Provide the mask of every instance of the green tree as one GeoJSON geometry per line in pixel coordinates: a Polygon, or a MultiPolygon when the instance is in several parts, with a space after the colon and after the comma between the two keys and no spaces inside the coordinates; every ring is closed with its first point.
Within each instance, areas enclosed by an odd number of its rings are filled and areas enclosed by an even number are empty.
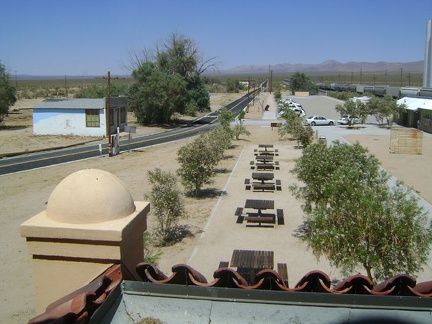
{"type": "Polygon", "coordinates": [[[232,141],[232,136],[231,132],[227,132],[227,129],[220,125],[215,127],[211,131],[201,134],[202,140],[206,143],[211,147],[212,154],[215,155],[213,163],[215,165],[223,158],[225,150],[229,149],[231,145],[232,141]]]}
{"type": "Polygon", "coordinates": [[[155,232],[156,236],[159,240],[159,245],[167,245],[176,241],[177,223],[178,219],[184,216],[184,202],[177,184],[177,177],[173,174],[156,168],[154,171],[149,170],[148,175],[149,181],[152,187],[149,193],[144,196],[151,202],[152,213],[156,216],[157,224],[155,232]]]}
{"type": "Polygon", "coordinates": [[[231,134],[231,138],[233,135],[233,133],[229,124],[235,120],[235,117],[233,113],[225,107],[223,107],[219,110],[218,119],[218,120],[221,125],[228,134],[231,134]]]}
{"type": "Polygon", "coordinates": [[[313,142],[314,132],[311,126],[306,126],[302,125],[301,128],[298,128],[298,132],[294,135],[297,137],[298,145],[299,143],[301,144],[303,148],[305,148],[311,144],[313,142]]]}
{"type": "Polygon", "coordinates": [[[335,105],[335,110],[339,112],[342,115],[358,116],[359,117],[364,121],[366,120],[368,114],[366,109],[365,108],[365,104],[363,103],[359,100],[354,101],[352,100],[347,100],[343,105],[339,104],[335,105]]]}
{"type": "Polygon", "coordinates": [[[371,99],[366,105],[366,110],[370,115],[374,115],[379,124],[383,125],[385,120],[389,126],[391,126],[395,118],[399,114],[399,110],[403,108],[403,106],[398,106],[396,100],[389,96],[384,96],[383,98],[375,97],[371,98],[371,99]]]}
{"type": "Polygon", "coordinates": [[[136,81],[130,88],[128,102],[129,107],[135,114],[139,123],[144,124],[159,124],[170,123],[172,115],[176,112],[183,114],[186,108],[186,104],[188,96],[186,88],[187,84],[183,78],[177,74],[169,74],[158,69],[154,63],[144,63],[138,69],[133,71],[132,75],[136,81]]]}
{"type": "Polygon", "coordinates": [[[227,79],[226,84],[226,92],[231,93],[238,93],[240,90],[240,84],[239,80],[231,79],[227,79]]]}
{"type": "Polygon", "coordinates": [[[299,72],[295,72],[291,77],[290,80],[290,84],[291,90],[293,93],[297,91],[303,91],[308,92],[311,94],[318,94],[319,92],[319,87],[309,78],[303,73],[299,72]]]}
{"type": "Polygon", "coordinates": [[[193,115],[198,111],[210,111],[210,97],[207,89],[201,79],[200,75],[209,68],[215,66],[212,62],[214,58],[207,60],[203,59],[198,49],[192,40],[177,33],[172,33],[163,43],[158,45],[154,51],[146,49],[139,54],[131,55],[129,67],[132,71],[132,75],[136,81],[130,88],[129,95],[129,105],[136,115],[139,122],[143,124],[158,123],[168,123],[175,112],[193,115]]]}
{"type": "Polygon", "coordinates": [[[245,134],[243,135],[249,136],[250,134],[250,132],[244,127],[243,122],[246,113],[243,109],[239,114],[236,119],[236,123],[233,129],[233,133],[236,140],[239,140],[240,135],[245,134]]]}
{"type": "Polygon", "coordinates": [[[378,281],[401,272],[413,275],[420,270],[423,264],[427,261],[429,246],[432,242],[432,232],[425,213],[407,188],[400,183],[395,187],[390,187],[388,183],[389,175],[380,169],[378,160],[372,155],[367,154],[367,150],[358,144],[351,145],[335,142],[328,148],[324,142],[319,142],[306,148],[292,171],[305,186],[294,185],[290,187],[296,198],[304,200],[303,209],[307,216],[299,235],[318,258],[323,255],[327,257],[333,265],[342,269],[345,274],[352,273],[358,266],[363,266],[369,278],[378,281]]]}
{"type": "Polygon", "coordinates": [[[5,115],[7,115],[9,111],[9,107],[15,104],[16,100],[17,100],[15,95],[17,90],[9,84],[9,75],[6,70],[6,67],[0,62],[0,124],[3,120],[5,115]]]}
{"type": "Polygon", "coordinates": [[[211,179],[214,175],[214,168],[217,160],[215,157],[214,150],[211,145],[208,144],[203,137],[199,137],[192,142],[180,148],[177,153],[177,159],[181,167],[176,171],[181,178],[181,182],[189,193],[196,197],[198,196],[203,185],[212,183],[211,179]]]}
{"type": "Polygon", "coordinates": [[[281,139],[286,139],[290,135],[290,139],[297,140],[298,147],[300,143],[305,147],[311,143],[313,138],[313,130],[303,126],[303,120],[294,110],[290,109],[288,105],[284,103],[281,110],[281,117],[285,119],[286,122],[281,125],[278,129],[278,134],[281,139]]]}

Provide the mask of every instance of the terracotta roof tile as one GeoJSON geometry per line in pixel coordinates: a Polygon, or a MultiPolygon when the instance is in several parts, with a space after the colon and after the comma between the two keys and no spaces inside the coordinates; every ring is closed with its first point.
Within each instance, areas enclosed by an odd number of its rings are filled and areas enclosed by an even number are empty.
{"type": "MultiPolygon", "coordinates": [[[[172,267],[172,273],[169,277],[151,263],[140,263],[135,267],[142,281],[158,284],[167,284],[186,285],[206,287],[218,287],[251,290],[276,290],[289,292],[295,292],[343,294],[382,295],[432,297],[432,281],[425,282],[417,284],[414,278],[408,275],[400,274],[374,286],[370,279],[358,274],[348,277],[331,289],[331,280],[327,274],[318,270],[312,271],[303,276],[293,288],[286,287],[282,278],[276,271],[269,269],[262,270],[256,274],[254,285],[248,285],[246,280],[236,271],[231,268],[219,268],[214,273],[214,279],[210,282],[200,273],[188,265],[179,264],[172,267]]],[[[113,265],[103,274],[91,283],[53,303],[47,307],[46,312],[32,319],[28,323],[87,323],[95,311],[105,300],[112,291],[121,281],[120,265],[113,265]]]]}

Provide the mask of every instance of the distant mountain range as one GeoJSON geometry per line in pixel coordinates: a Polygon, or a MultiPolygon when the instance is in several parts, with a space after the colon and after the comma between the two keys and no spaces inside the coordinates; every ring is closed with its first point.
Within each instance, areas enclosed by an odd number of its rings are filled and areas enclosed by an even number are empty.
{"type": "MultiPolygon", "coordinates": [[[[422,73],[424,69],[424,61],[406,62],[378,62],[374,63],[366,62],[352,62],[342,63],[335,60],[328,60],[319,64],[294,64],[286,63],[270,65],[270,68],[274,74],[279,74],[299,72],[310,73],[357,73],[361,71],[364,73],[382,73],[386,71],[390,73],[400,72],[402,67],[404,73],[410,72],[417,73],[422,73]]],[[[244,65],[235,67],[230,69],[220,70],[217,73],[213,72],[204,73],[207,75],[212,75],[216,74],[223,75],[228,75],[232,74],[239,75],[243,74],[248,75],[255,75],[264,74],[268,75],[269,71],[269,65],[244,65]]],[[[19,80],[57,79],[84,79],[105,78],[105,76],[97,76],[87,75],[83,76],[75,75],[53,75],[49,76],[35,75],[19,74],[15,76],[10,74],[11,79],[16,78],[19,80]]],[[[112,75],[111,78],[131,78],[131,75],[112,75]]]]}
{"type": "MultiPolygon", "coordinates": [[[[397,63],[389,62],[378,62],[374,63],[366,62],[351,62],[343,63],[333,60],[328,60],[319,64],[293,64],[287,63],[271,65],[270,68],[273,72],[277,74],[298,72],[311,73],[344,73],[359,72],[360,70],[363,72],[384,72],[387,70],[388,73],[395,72],[400,72],[402,67],[404,73],[407,72],[414,72],[421,73],[424,69],[424,61],[406,62],[397,63]]],[[[245,65],[226,70],[219,71],[220,74],[268,74],[269,72],[269,65],[245,65]]]]}

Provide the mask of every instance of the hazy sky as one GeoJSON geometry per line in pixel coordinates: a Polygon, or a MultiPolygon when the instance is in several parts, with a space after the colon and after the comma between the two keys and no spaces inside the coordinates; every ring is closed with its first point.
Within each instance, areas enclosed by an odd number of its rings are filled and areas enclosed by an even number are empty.
{"type": "Polygon", "coordinates": [[[0,60],[11,73],[41,75],[101,75],[111,71],[112,75],[130,73],[121,66],[128,61],[129,53],[153,47],[174,31],[194,40],[206,59],[217,55],[220,69],[252,64],[265,65],[283,63],[319,63],[331,59],[345,63],[351,61],[378,62],[410,62],[424,59],[426,21],[432,18],[432,0],[307,0],[268,0],[264,1],[222,0],[217,1],[199,0],[117,0],[0,0],[0,60]]]}

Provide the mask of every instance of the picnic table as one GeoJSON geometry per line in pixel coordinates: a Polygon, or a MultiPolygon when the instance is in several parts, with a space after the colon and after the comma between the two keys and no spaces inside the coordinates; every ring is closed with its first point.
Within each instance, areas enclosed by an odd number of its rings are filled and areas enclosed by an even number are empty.
{"type": "Polygon", "coordinates": [[[250,179],[245,179],[245,182],[246,190],[250,190],[252,186],[254,191],[260,190],[264,191],[268,190],[269,191],[279,190],[278,191],[282,190],[281,181],[279,180],[271,181],[274,180],[274,173],[270,172],[253,172],[252,175],[252,179],[254,180],[258,180],[251,183],[250,179]]]}
{"type": "Polygon", "coordinates": [[[256,157],[257,162],[258,161],[260,161],[264,163],[269,162],[273,162],[274,158],[274,155],[262,154],[258,155],[256,157]]]}
{"type": "Polygon", "coordinates": [[[230,264],[231,267],[236,267],[238,273],[244,277],[248,282],[251,285],[255,283],[255,277],[256,273],[263,269],[273,269],[274,265],[274,251],[244,250],[234,250],[232,256],[230,264]]]}
{"type": "Polygon", "coordinates": [[[245,208],[249,208],[254,209],[258,211],[258,214],[262,214],[262,210],[270,209],[274,209],[274,200],[270,200],[252,199],[247,199],[245,203],[245,208]]]}
{"type": "Polygon", "coordinates": [[[241,224],[245,220],[249,223],[254,223],[259,226],[274,227],[277,218],[277,225],[284,225],[284,216],[283,209],[277,209],[276,213],[272,212],[262,212],[269,209],[274,209],[274,200],[251,199],[247,199],[245,203],[244,207],[237,207],[234,215],[238,217],[236,222],[241,224]],[[243,211],[246,209],[251,209],[254,211],[243,211]]]}
{"type": "Polygon", "coordinates": [[[252,178],[256,180],[260,180],[262,182],[260,183],[265,183],[266,181],[273,180],[274,178],[274,173],[270,172],[253,172],[252,174],[252,178]]]}
{"type": "Polygon", "coordinates": [[[273,148],[273,144],[259,144],[258,147],[259,148],[254,150],[254,151],[256,155],[261,154],[274,155],[278,155],[278,150],[273,148]]]}

